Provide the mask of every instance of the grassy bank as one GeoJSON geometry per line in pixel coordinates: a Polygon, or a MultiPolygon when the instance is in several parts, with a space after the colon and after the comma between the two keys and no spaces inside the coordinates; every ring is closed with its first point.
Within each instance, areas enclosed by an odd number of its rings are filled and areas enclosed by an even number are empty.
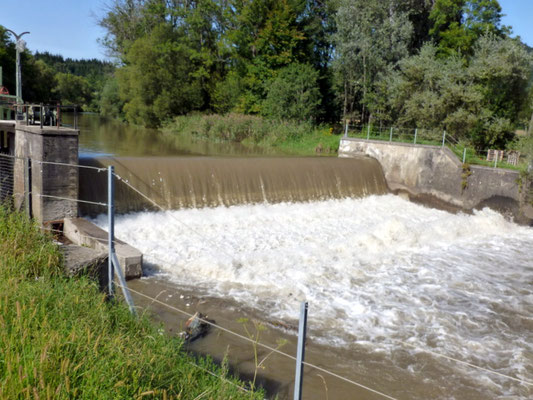
{"type": "Polygon", "coordinates": [[[332,128],[326,125],[316,126],[310,123],[300,123],[288,121],[275,121],[262,118],[258,116],[238,114],[216,115],[207,115],[195,114],[186,116],[179,116],[164,125],[163,130],[166,134],[177,135],[182,134],[209,140],[220,141],[228,141],[270,148],[285,154],[298,155],[333,154],[337,152],[341,136],[334,134],[332,128]]]}
{"type": "Polygon", "coordinates": [[[144,317],[136,321],[122,304],[110,304],[89,278],[69,279],[62,275],[61,255],[57,247],[21,214],[10,212],[5,206],[0,206],[0,399],[26,398],[43,399],[131,399],[135,398],[216,399],[261,398],[260,394],[244,393],[230,383],[208,374],[192,364],[214,371],[217,375],[226,375],[225,371],[206,360],[194,360],[183,351],[181,341],[163,334],[144,317]]]}

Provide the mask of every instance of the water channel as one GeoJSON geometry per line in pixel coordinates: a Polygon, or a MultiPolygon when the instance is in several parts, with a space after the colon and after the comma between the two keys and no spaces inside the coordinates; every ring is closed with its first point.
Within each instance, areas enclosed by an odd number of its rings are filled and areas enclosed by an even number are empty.
{"type": "MultiPolygon", "coordinates": [[[[81,115],[80,158],[83,163],[94,165],[114,164],[121,176],[163,205],[166,211],[155,210],[125,188],[117,190],[120,211],[115,235],[143,251],[148,267],[148,277],[128,283],[133,289],[184,310],[207,314],[221,325],[246,336],[241,317],[249,318],[248,327],[255,333],[252,321],[261,321],[268,329],[261,332],[261,341],[276,347],[279,339],[287,339],[281,350],[294,356],[299,303],[309,301],[309,333],[306,361],[397,399],[531,399],[533,393],[533,229],[517,225],[487,208],[470,214],[455,214],[415,204],[388,193],[379,165],[370,159],[340,160],[334,157],[293,158],[253,148],[168,135],[104,120],[95,115],[81,115]],[[450,358],[495,371],[500,375],[477,369],[450,358]]],[[[250,378],[255,369],[252,345],[217,329],[191,345],[193,351],[220,359],[226,355],[235,371],[250,378]]],[[[383,399],[380,395],[309,367],[305,367],[304,399],[383,399]]],[[[289,359],[260,349],[259,359],[269,356],[260,369],[258,381],[280,399],[291,399],[295,363],[289,359]]],[[[136,304],[152,309],[170,333],[180,332],[186,317],[137,295],[136,304]]],[[[105,187],[97,175],[81,176],[80,197],[95,200],[105,198],[105,187]]],[[[84,211],[104,228],[107,220],[95,210],[84,211]]]]}

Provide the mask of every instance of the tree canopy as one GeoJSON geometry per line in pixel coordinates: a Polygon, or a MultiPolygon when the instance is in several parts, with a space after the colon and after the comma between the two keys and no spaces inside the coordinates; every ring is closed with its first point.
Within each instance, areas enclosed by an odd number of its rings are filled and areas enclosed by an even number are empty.
{"type": "MultiPolygon", "coordinates": [[[[65,101],[80,102],[107,115],[120,116],[133,123],[156,127],[173,117],[193,112],[242,113],[262,115],[267,118],[336,123],[381,124],[432,129],[446,129],[480,147],[506,144],[512,137],[512,131],[533,121],[532,58],[528,48],[502,22],[503,12],[498,0],[380,0],[108,0],[106,10],[99,22],[106,32],[101,41],[115,61],[115,65],[94,60],[71,60],[46,53],[24,54],[25,95],[29,99],[60,98],[65,101]]],[[[13,42],[0,29],[0,59],[4,68],[5,83],[10,90],[14,90],[13,42]]]]}

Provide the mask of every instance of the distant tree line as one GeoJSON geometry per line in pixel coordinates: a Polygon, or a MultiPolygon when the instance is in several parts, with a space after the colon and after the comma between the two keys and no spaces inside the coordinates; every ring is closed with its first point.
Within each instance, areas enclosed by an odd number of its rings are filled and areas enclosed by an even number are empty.
{"type": "MultiPolygon", "coordinates": [[[[59,102],[63,104],[76,104],[86,111],[100,111],[100,100],[105,83],[109,79],[113,79],[114,67],[113,63],[95,59],[89,59],[75,60],[46,52],[37,52],[33,55],[27,50],[21,54],[22,74],[23,79],[22,94],[24,102],[52,104],[59,102]]],[[[0,64],[3,68],[3,85],[9,90],[10,94],[16,95],[15,61],[16,53],[15,44],[11,36],[0,25],[0,64]]]]}

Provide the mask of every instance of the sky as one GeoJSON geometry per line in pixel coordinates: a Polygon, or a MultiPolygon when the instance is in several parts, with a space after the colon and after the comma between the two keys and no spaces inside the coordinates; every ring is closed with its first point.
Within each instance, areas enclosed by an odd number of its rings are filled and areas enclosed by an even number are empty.
{"type": "Polygon", "coordinates": [[[0,24],[18,34],[28,30],[30,34],[22,36],[31,52],[40,51],[48,51],[53,54],[58,54],[75,59],[88,58],[106,59],[105,49],[97,43],[97,39],[104,36],[105,31],[97,25],[97,17],[104,15],[105,4],[110,0],[0,0],[0,24]]]}
{"type": "MultiPolygon", "coordinates": [[[[31,52],[40,51],[46,51],[75,59],[86,58],[106,59],[105,49],[97,43],[97,39],[104,36],[105,31],[97,25],[97,17],[104,15],[105,5],[110,0],[0,0],[0,24],[14,31],[18,34],[24,31],[30,31],[29,35],[23,36],[31,52]]],[[[504,12],[503,24],[512,26],[514,35],[520,36],[525,43],[533,48],[533,0],[499,0],[504,12]]]]}

